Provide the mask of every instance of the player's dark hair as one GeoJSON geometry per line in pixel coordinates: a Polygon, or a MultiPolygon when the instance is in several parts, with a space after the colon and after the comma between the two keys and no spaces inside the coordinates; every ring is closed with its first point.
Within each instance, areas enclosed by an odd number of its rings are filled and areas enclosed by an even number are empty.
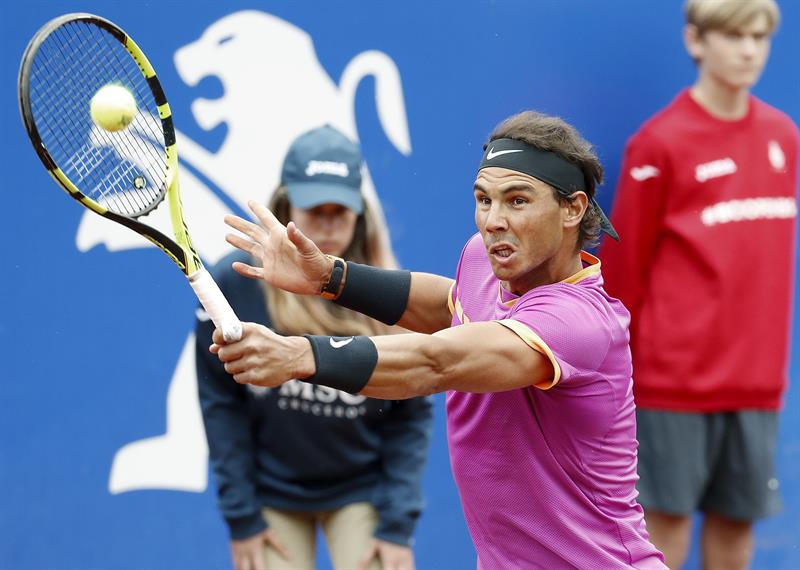
{"type": "MultiPolygon", "coordinates": [[[[489,137],[489,141],[505,138],[521,141],[543,150],[552,152],[561,158],[579,167],[584,174],[585,191],[589,200],[595,196],[596,188],[603,182],[603,167],[591,144],[583,138],[577,130],[559,117],[545,115],[534,111],[525,111],[507,118],[496,127],[489,137]]],[[[586,210],[580,223],[576,249],[596,245],[601,231],[600,217],[597,211],[590,205],[586,210]]],[[[554,198],[562,204],[571,202],[575,197],[553,187],[554,198]]]]}

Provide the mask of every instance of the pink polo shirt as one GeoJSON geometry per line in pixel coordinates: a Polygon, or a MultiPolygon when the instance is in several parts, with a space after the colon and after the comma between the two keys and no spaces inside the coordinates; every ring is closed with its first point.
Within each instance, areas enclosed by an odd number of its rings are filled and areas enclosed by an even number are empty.
{"type": "Polygon", "coordinates": [[[470,239],[462,254],[449,300],[453,314],[452,326],[479,321],[497,321],[518,335],[520,339],[549,358],[556,372],[552,381],[511,391],[481,394],[452,391],[447,394],[448,436],[452,467],[481,568],[665,568],[662,556],[648,540],[642,510],[636,501],[637,444],[628,331],[629,314],[622,304],[603,291],[599,260],[583,252],[584,269],[563,282],[537,287],[519,297],[506,291],[493,273],[480,235],[470,239]]]}

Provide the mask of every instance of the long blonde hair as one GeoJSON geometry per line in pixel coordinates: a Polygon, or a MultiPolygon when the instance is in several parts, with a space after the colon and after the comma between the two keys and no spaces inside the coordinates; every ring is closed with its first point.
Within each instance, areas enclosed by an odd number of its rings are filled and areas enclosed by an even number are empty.
{"type": "MultiPolygon", "coordinates": [[[[377,335],[390,333],[390,327],[365,316],[318,297],[293,294],[264,284],[267,305],[275,331],[292,335],[305,334],[334,335],[377,335]]],[[[358,216],[353,238],[343,256],[346,260],[387,268],[395,268],[397,264],[388,239],[388,233],[375,211],[380,205],[365,199],[363,212],[358,216]]],[[[268,205],[279,221],[285,225],[290,221],[290,205],[286,188],[281,185],[274,193],[268,205]]]]}

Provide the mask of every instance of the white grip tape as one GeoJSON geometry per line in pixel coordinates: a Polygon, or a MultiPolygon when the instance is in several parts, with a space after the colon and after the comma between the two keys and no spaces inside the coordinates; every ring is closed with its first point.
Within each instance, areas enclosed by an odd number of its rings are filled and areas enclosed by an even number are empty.
{"type": "Polygon", "coordinates": [[[199,300],[216,327],[221,330],[226,341],[231,342],[238,341],[242,335],[242,325],[225,297],[212,277],[204,267],[189,277],[189,281],[199,300]]]}

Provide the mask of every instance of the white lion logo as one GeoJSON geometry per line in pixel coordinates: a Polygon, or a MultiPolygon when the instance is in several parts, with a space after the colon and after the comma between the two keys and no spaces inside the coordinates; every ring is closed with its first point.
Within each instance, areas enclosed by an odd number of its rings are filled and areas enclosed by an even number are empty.
{"type": "MultiPolygon", "coordinates": [[[[215,154],[178,132],[179,156],[186,167],[180,173],[186,216],[196,246],[206,262],[216,262],[225,252],[223,215],[230,211],[224,200],[190,171],[197,171],[243,209],[248,199],[265,199],[278,184],[281,162],[290,143],[298,134],[327,123],[358,140],[354,104],[356,88],[365,76],[375,76],[377,113],[388,139],[405,156],[412,152],[399,72],[392,59],[376,50],[360,53],[345,67],[337,86],[319,62],[311,38],[305,31],[275,16],[260,11],[242,11],[226,16],[210,26],[198,40],[179,49],[174,56],[178,74],[191,88],[205,77],[216,76],[222,84],[225,94],[217,100],[196,99],[191,110],[200,127],[209,130],[224,122],[228,126],[226,140],[215,154]]],[[[207,485],[207,449],[196,390],[193,333],[189,333],[171,380],[167,401],[167,433],[133,442],[117,451],[110,474],[109,489],[112,494],[141,489],[166,489],[203,492],[207,485]]],[[[81,252],[103,243],[111,251],[150,246],[142,237],[104,219],[87,213],[81,220],[76,241],[81,252]]],[[[381,217],[382,213],[368,173],[365,168],[365,197],[381,217]]],[[[167,208],[161,207],[149,216],[158,227],[168,227],[167,208]]]]}

